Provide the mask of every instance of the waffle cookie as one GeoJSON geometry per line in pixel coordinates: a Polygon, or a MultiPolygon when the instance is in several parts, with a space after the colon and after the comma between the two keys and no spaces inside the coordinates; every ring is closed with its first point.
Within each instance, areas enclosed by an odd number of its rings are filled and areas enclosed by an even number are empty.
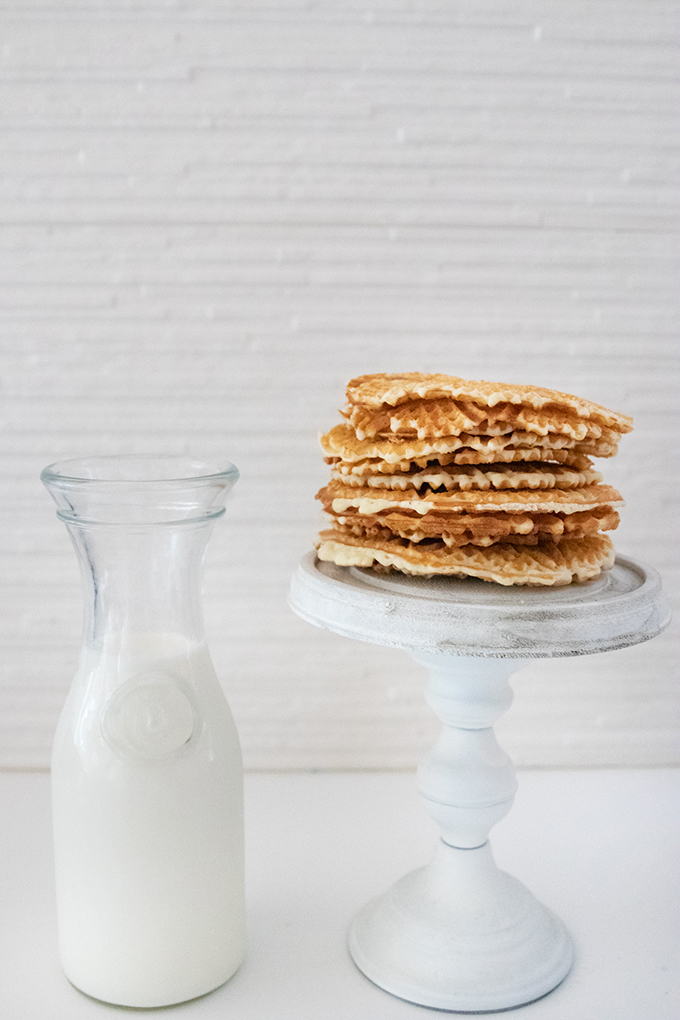
{"type": "Polygon", "coordinates": [[[349,382],[343,422],[321,437],[321,445],[331,470],[331,481],[317,494],[331,525],[317,538],[318,558],[339,564],[425,575],[471,576],[502,584],[560,585],[595,577],[614,562],[612,541],[601,532],[617,528],[621,497],[593,467],[592,457],[613,457],[622,435],[632,429],[632,419],[581,398],[544,388],[464,380],[454,376],[410,374],[362,376],[349,382]]]}
{"type": "Polygon", "coordinates": [[[414,544],[394,538],[388,540],[372,539],[367,543],[355,538],[337,540],[331,531],[319,546],[318,558],[349,566],[392,568],[407,573],[425,575],[441,574],[459,576],[471,576],[503,584],[562,585],[575,580],[584,581],[597,576],[614,563],[614,551],[610,538],[600,534],[578,540],[567,540],[559,544],[548,541],[528,547],[499,543],[483,548],[469,545],[451,548],[437,542],[414,544]]]}
{"type": "Polygon", "coordinates": [[[474,381],[438,374],[405,373],[367,375],[351,380],[346,391],[348,403],[369,408],[394,407],[417,400],[446,398],[470,400],[482,407],[493,407],[505,403],[521,405],[538,410],[546,408],[557,408],[574,411],[581,418],[593,420],[622,433],[631,432],[633,425],[632,418],[609,410],[595,403],[559,391],[528,385],[512,385],[482,381],[474,381]]]}
{"type": "MultiPolygon", "coordinates": [[[[619,436],[612,433],[611,438],[578,442],[563,434],[549,433],[543,436],[521,430],[493,436],[475,435],[464,433],[428,439],[404,439],[396,436],[374,439],[359,439],[350,425],[340,424],[319,439],[327,460],[331,462],[338,460],[348,464],[355,464],[368,459],[390,464],[426,458],[440,460],[442,455],[468,453],[472,458],[462,462],[472,463],[502,460],[504,453],[519,449],[537,453],[541,451],[564,451],[581,456],[610,457],[616,454],[619,436]]],[[[555,460],[551,453],[539,459],[555,460]]]]}
{"type": "Polygon", "coordinates": [[[373,475],[360,476],[353,474],[346,475],[336,470],[331,471],[332,479],[357,487],[367,485],[374,488],[407,490],[414,487],[420,489],[426,486],[432,490],[482,489],[561,488],[565,489],[594,484],[602,480],[600,473],[591,469],[577,470],[567,466],[546,464],[520,464],[448,465],[432,464],[424,468],[411,467],[407,472],[380,473],[373,475]]]}

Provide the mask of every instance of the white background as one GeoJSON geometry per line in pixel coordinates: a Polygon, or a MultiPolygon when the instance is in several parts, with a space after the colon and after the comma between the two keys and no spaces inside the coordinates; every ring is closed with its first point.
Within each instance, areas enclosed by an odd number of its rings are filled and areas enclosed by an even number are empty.
{"type": "MultiPolygon", "coordinates": [[[[437,728],[422,699],[423,673],[404,653],[366,646],[313,629],[285,606],[289,576],[320,524],[313,496],[327,476],[315,435],[335,423],[348,378],[370,371],[428,370],[565,389],[635,416],[636,428],[602,470],[628,501],[614,542],[620,552],[656,565],[677,605],[677,412],[678,4],[654,0],[500,0],[259,3],[70,0],[67,4],[23,0],[0,8],[0,343],[1,347],[0,466],[3,488],[0,529],[0,766],[46,766],[52,731],[79,653],[80,589],[74,553],[37,476],[45,464],[64,457],[113,452],[191,453],[236,462],[243,476],[209,546],[205,598],[210,645],[237,720],[249,768],[410,768],[437,728]]],[[[498,727],[500,740],[519,765],[669,764],[680,761],[675,629],[643,646],[600,656],[533,663],[515,679],[516,705],[498,727]]]]}

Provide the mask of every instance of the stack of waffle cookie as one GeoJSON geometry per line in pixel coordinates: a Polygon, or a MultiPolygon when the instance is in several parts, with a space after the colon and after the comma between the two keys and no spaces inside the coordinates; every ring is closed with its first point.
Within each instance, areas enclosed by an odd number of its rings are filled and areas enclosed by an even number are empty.
{"type": "Polygon", "coordinates": [[[632,419],[575,396],[538,387],[471,381],[439,374],[406,373],[361,376],[348,383],[345,421],[320,438],[332,475],[331,482],[317,494],[332,525],[317,538],[318,558],[337,563],[412,574],[472,576],[503,584],[559,585],[592,578],[614,563],[613,543],[603,532],[617,528],[621,495],[603,483],[590,458],[614,456],[621,435],[632,430],[632,419]]]}

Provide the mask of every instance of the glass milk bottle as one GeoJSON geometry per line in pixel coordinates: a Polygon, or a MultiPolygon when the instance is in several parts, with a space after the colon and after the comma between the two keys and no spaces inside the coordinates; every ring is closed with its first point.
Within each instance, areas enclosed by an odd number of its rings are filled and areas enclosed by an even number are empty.
{"type": "Polygon", "coordinates": [[[205,644],[200,593],[203,554],[214,520],[224,513],[223,504],[239,473],[233,465],[218,467],[182,458],[102,457],[51,464],[41,475],[71,536],[80,563],[84,592],[84,633],[80,663],[57,728],[52,759],[52,795],[60,956],[66,976],[77,988],[99,1000],[132,1007],[153,1007],[181,1002],[209,992],[230,978],[243,959],[245,936],[242,782],[242,764],[236,729],[205,644]]]}

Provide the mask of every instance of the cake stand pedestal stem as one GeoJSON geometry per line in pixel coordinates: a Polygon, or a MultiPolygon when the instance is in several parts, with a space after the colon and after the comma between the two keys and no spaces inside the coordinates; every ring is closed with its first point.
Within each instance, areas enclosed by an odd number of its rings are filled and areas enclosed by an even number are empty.
{"type": "Polygon", "coordinates": [[[367,905],[354,920],[350,933],[350,951],[359,968],[380,987],[402,998],[439,1009],[466,1012],[492,1011],[531,1002],[549,992],[568,974],[573,958],[571,939],[560,921],[536,900],[522,884],[496,868],[488,840],[489,829],[511,809],[517,785],[513,763],[497,743],[492,725],[510,705],[513,697],[507,679],[522,663],[515,659],[457,657],[440,653],[415,653],[414,658],[431,670],[426,699],[444,725],[441,735],[418,769],[419,787],[427,810],[440,827],[442,840],[431,863],[400,880],[387,894],[367,905]]]}

